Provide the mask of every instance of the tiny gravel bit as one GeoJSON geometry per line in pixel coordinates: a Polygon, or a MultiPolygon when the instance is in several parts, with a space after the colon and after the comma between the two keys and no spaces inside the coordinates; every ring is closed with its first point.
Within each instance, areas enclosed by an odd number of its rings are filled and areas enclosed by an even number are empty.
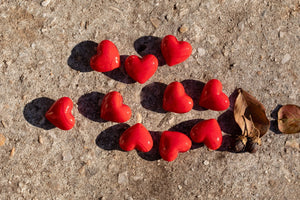
{"type": "Polygon", "coordinates": [[[0,133],[0,146],[2,146],[6,143],[5,142],[6,139],[4,135],[0,133]]]}
{"type": "Polygon", "coordinates": [[[10,157],[13,157],[15,153],[15,147],[13,147],[10,153],[10,157]]]}

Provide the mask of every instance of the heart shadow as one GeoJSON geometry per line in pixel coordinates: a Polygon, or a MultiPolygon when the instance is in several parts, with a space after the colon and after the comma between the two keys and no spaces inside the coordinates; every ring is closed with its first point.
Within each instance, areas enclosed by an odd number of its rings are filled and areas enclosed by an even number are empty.
{"type": "Polygon", "coordinates": [[[23,110],[23,115],[27,122],[28,122],[34,126],[41,128],[45,130],[49,130],[55,128],[55,126],[48,121],[45,116],[46,113],[53,104],[55,101],[49,98],[45,97],[41,97],[33,100],[27,104],[25,106],[23,110]]]}
{"type": "Polygon", "coordinates": [[[162,104],[163,106],[163,98],[164,92],[167,86],[168,85],[158,82],[154,82],[150,84],[149,84],[142,88],[142,90],[140,94],[141,100],[141,104],[144,108],[155,112],[162,113],[168,113],[163,109],[162,104]]]}
{"type": "Polygon", "coordinates": [[[200,97],[203,89],[205,85],[206,84],[202,82],[197,80],[188,79],[181,82],[185,90],[186,94],[192,98],[194,103],[193,109],[195,110],[202,111],[207,110],[207,109],[200,106],[199,103],[200,97]]]}
{"type": "Polygon", "coordinates": [[[117,124],[110,127],[100,133],[97,137],[95,141],[96,145],[102,149],[107,150],[115,150],[124,151],[120,148],[119,143],[119,139],[123,132],[130,127],[129,125],[125,123],[120,123],[122,124],[117,124]]]}
{"type": "Polygon", "coordinates": [[[159,143],[162,132],[154,131],[149,131],[150,135],[151,134],[153,141],[153,145],[152,149],[148,152],[143,152],[137,151],[137,154],[142,158],[148,161],[155,161],[161,159],[161,157],[159,151],[159,143]]]}
{"type": "Polygon", "coordinates": [[[101,103],[105,95],[101,93],[96,92],[92,92],[83,95],[79,98],[77,103],[78,107],[78,111],[85,117],[93,121],[98,122],[106,122],[106,121],[100,118],[100,111],[101,103]]]}
{"type": "Polygon", "coordinates": [[[281,134],[283,133],[279,130],[278,125],[278,113],[279,109],[284,105],[278,104],[280,105],[277,105],[271,113],[271,117],[275,120],[271,120],[270,123],[270,130],[276,134],[281,134]]]}
{"type": "Polygon", "coordinates": [[[236,152],[234,151],[234,147],[237,138],[242,132],[239,126],[236,122],[234,118],[234,111],[233,111],[236,99],[238,95],[238,91],[237,89],[229,96],[230,106],[228,110],[227,110],[218,117],[217,120],[222,131],[223,132],[227,134],[223,136],[223,140],[221,146],[217,151],[226,151],[234,153],[244,153],[244,151],[242,152],[236,152]]]}
{"type": "MultiPolygon", "coordinates": [[[[193,127],[198,123],[204,120],[202,119],[192,119],[194,120],[190,120],[182,122],[170,128],[169,131],[174,131],[183,133],[189,137],[190,139],[190,132],[193,127]]],[[[201,143],[196,143],[192,142],[192,145],[191,150],[203,147],[205,145],[201,143]]]]}
{"type": "Polygon", "coordinates": [[[134,43],[134,47],[137,53],[142,57],[148,54],[151,54],[155,56],[158,60],[158,65],[161,66],[165,65],[166,63],[161,52],[161,48],[160,47],[162,39],[158,37],[152,36],[145,36],[138,38],[134,43]]]}
{"type": "Polygon", "coordinates": [[[78,44],[72,49],[71,54],[68,59],[67,64],[73,69],[82,72],[90,72],[94,70],[90,67],[90,61],[91,57],[97,53],[97,49],[96,51],[98,45],[96,42],[90,41],[83,41],[78,44]]]}
{"type": "Polygon", "coordinates": [[[123,83],[130,84],[137,82],[131,78],[126,72],[125,67],[125,61],[128,56],[129,55],[121,55],[120,58],[120,67],[115,69],[111,71],[105,72],[102,73],[110,78],[123,83]]]}
{"type": "Polygon", "coordinates": [[[223,113],[219,116],[217,120],[220,126],[221,130],[225,133],[230,135],[235,136],[241,135],[241,130],[237,123],[236,123],[234,118],[234,114],[232,110],[227,110],[227,111],[223,113]]]}

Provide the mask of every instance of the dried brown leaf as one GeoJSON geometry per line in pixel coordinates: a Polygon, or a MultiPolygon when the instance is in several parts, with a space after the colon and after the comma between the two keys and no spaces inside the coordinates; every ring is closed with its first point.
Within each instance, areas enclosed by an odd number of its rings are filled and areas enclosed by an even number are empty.
{"type": "Polygon", "coordinates": [[[240,127],[242,131],[242,135],[252,138],[259,138],[263,136],[268,130],[270,125],[270,123],[266,116],[264,106],[250,94],[241,89],[238,89],[238,94],[234,107],[234,116],[235,120],[240,127]]]}
{"type": "Polygon", "coordinates": [[[242,96],[239,89],[238,92],[239,93],[236,99],[234,107],[234,118],[237,124],[238,124],[242,131],[242,135],[247,135],[247,127],[250,127],[247,125],[247,121],[244,115],[246,108],[247,108],[247,104],[243,95],[242,96]]]}
{"type": "Polygon", "coordinates": [[[278,112],[278,128],[282,133],[289,134],[300,132],[300,107],[296,105],[294,105],[288,104],[290,105],[286,105],[280,108],[278,112]]]}

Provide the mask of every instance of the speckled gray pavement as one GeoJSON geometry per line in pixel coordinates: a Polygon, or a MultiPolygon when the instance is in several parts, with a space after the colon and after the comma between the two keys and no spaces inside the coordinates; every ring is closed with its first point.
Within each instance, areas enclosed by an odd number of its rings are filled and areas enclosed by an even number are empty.
{"type": "Polygon", "coordinates": [[[6,139],[5,144],[0,147],[0,199],[39,199],[43,200],[88,199],[166,200],[177,199],[300,199],[300,165],[299,152],[300,134],[289,135],[279,134],[276,128],[276,107],[286,104],[299,104],[300,96],[300,56],[300,1],[226,0],[175,1],[171,0],[141,1],[117,0],[112,1],[48,0],[44,1],[0,0],[0,132],[6,139]],[[223,82],[223,90],[232,100],[234,90],[240,87],[249,92],[265,105],[267,116],[272,122],[270,131],[262,138],[262,145],[257,153],[233,153],[230,148],[232,136],[236,131],[232,117],[232,108],[222,112],[204,110],[196,105],[193,110],[185,114],[165,113],[161,107],[161,98],[166,85],[174,81],[182,82],[190,95],[197,101],[204,84],[213,77],[223,82]],[[204,146],[195,144],[189,152],[180,154],[174,162],[166,162],[159,157],[157,146],[161,132],[167,130],[175,130],[187,133],[200,119],[218,118],[224,135],[224,142],[219,151],[210,151],[204,146]],[[126,74],[123,67],[112,72],[102,73],[90,70],[89,60],[95,52],[95,46],[104,39],[109,39],[118,47],[122,61],[129,55],[156,54],[161,64],[154,76],[142,85],[131,80],[126,74]],[[155,145],[151,153],[123,152],[118,146],[118,137],[126,128],[141,121],[153,136],[155,145]],[[124,96],[124,102],[132,108],[133,114],[130,120],[123,124],[102,121],[99,116],[99,105],[105,94],[114,90],[118,91],[124,96]],[[63,131],[54,127],[45,120],[44,114],[53,102],[63,96],[69,96],[74,102],[73,113],[77,121],[72,131],[63,131]],[[166,66],[159,50],[160,39],[169,34],[173,34],[180,40],[188,41],[193,47],[192,55],[184,62],[172,67],[166,66]]]}

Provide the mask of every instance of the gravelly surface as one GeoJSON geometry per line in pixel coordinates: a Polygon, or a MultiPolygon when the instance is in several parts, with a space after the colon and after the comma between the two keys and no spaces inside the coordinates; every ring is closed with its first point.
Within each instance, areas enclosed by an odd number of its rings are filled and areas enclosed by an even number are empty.
{"type": "Polygon", "coordinates": [[[186,133],[200,119],[216,118],[220,122],[224,135],[233,133],[231,108],[225,112],[203,110],[197,106],[190,112],[183,115],[163,112],[160,99],[166,85],[174,81],[182,81],[190,95],[196,100],[204,84],[213,77],[222,81],[225,94],[231,95],[237,87],[241,87],[252,94],[265,105],[268,119],[274,120],[272,113],[278,105],[291,103],[299,105],[300,65],[300,1],[281,1],[229,1],[217,0],[176,2],[171,0],[141,2],[124,0],[106,1],[52,0],[42,1],[11,1],[1,0],[0,5],[0,121],[0,133],[6,137],[5,145],[0,146],[0,199],[172,199],[298,199],[300,193],[299,134],[289,135],[277,134],[273,122],[270,130],[262,139],[263,145],[256,154],[242,153],[232,153],[229,148],[230,137],[224,136],[224,144],[220,151],[209,151],[201,145],[194,145],[192,150],[179,156],[175,161],[169,163],[160,159],[157,153],[157,144],[161,130],[178,130],[186,133]],[[89,59],[95,52],[94,47],[105,38],[115,42],[124,61],[127,55],[153,53],[158,57],[161,65],[154,76],[143,85],[133,82],[126,74],[123,68],[107,73],[93,72],[89,66],[89,59]],[[155,142],[154,150],[147,154],[120,151],[117,141],[121,132],[139,120],[151,131],[155,142]],[[106,122],[99,118],[99,103],[105,94],[114,90],[119,91],[133,111],[133,117],[125,124],[106,122]],[[70,131],[61,131],[47,122],[43,115],[52,103],[62,96],[69,96],[74,102],[73,113],[76,119],[76,126],[70,131]],[[172,67],[166,66],[159,51],[160,38],[173,33],[178,39],[190,42],[194,49],[191,57],[183,63],[172,67]]]}

